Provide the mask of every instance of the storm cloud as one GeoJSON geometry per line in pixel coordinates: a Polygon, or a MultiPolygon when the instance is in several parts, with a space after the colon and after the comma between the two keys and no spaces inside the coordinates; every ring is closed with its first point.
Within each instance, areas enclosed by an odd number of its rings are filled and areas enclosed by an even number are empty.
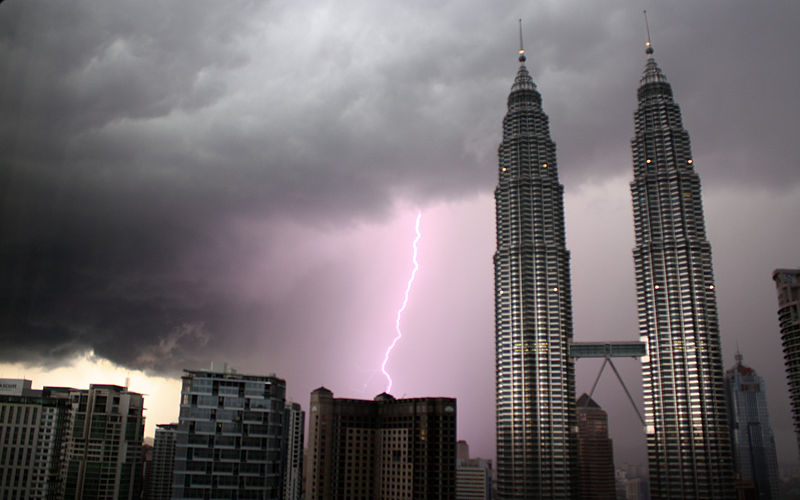
{"type": "MultiPolygon", "coordinates": [[[[522,17],[529,67],[543,95],[566,191],[568,246],[572,252],[577,339],[636,338],[629,180],[635,90],[644,64],[642,9],[649,9],[656,58],[671,82],[693,144],[695,163],[702,179],[717,276],[726,365],[736,340],[755,369],[770,374],[775,408],[786,409],[769,271],[798,264],[796,222],[800,184],[795,149],[800,102],[796,95],[799,6],[795,2],[685,1],[665,5],[649,1],[424,2],[316,1],[173,0],[152,2],[7,0],[0,9],[0,359],[54,367],[85,351],[126,367],[169,375],[222,358],[253,372],[278,371],[303,401],[309,390],[325,383],[338,394],[380,393],[374,364],[391,337],[398,296],[407,278],[413,217],[418,208],[425,212],[419,287],[409,306],[407,328],[418,336],[396,350],[396,370],[409,376],[397,386],[415,394],[458,395],[461,415],[472,415],[464,427],[484,451],[491,447],[493,348],[491,264],[496,153],[506,97],[516,71],[517,19],[522,17]],[[453,366],[440,366],[443,349],[453,366]],[[758,339],[771,338],[768,350],[758,339]]],[[[788,416],[773,417],[788,436],[788,416]]],[[[638,367],[623,368],[635,380],[638,367]]],[[[636,424],[631,414],[618,419],[636,424]]]]}

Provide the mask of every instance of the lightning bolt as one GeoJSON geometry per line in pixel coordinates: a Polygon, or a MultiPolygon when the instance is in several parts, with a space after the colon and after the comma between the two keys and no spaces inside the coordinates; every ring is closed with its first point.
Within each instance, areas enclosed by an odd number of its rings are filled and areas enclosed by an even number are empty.
{"type": "Polygon", "coordinates": [[[410,292],[417,272],[419,268],[418,258],[418,243],[422,236],[420,228],[422,213],[418,212],[415,228],[416,232],[416,236],[413,242],[413,256],[412,261],[414,266],[409,277],[406,288],[403,301],[401,306],[397,312],[395,324],[396,335],[390,345],[387,349],[381,366],[381,370],[387,380],[387,386],[385,392],[389,393],[392,386],[392,378],[386,370],[386,365],[388,362],[390,354],[398,342],[402,337],[402,332],[400,326],[400,322],[402,314],[407,307],[410,292]]]}

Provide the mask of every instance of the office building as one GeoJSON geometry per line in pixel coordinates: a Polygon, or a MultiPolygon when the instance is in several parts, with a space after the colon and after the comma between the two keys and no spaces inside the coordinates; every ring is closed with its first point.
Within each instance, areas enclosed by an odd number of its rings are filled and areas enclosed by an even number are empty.
{"type": "Polygon", "coordinates": [[[507,113],[503,120],[503,136],[498,152],[498,183],[495,191],[497,244],[494,259],[495,293],[496,390],[497,489],[499,498],[573,498],[576,468],[575,401],[574,363],[569,354],[572,332],[571,290],[568,252],[565,245],[563,186],[559,184],[555,144],[550,138],[548,117],[543,113],[541,96],[526,67],[524,51],[521,47],[518,71],[507,100],[507,113]]]}
{"type": "Polygon", "coordinates": [[[51,396],[47,390],[31,390],[31,381],[22,379],[0,379],[0,498],[48,499],[59,497],[63,462],[65,426],[69,415],[69,399],[55,394],[51,396]]]}
{"type": "Polygon", "coordinates": [[[486,500],[492,498],[492,464],[491,460],[476,458],[469,458],[467,459],[458,459],[456,466],[456,500],[486,500]]]}
{"type": "Polygon", "coordinates": [[[776,269],[772,275],[777,289],[778,301],[778,318],[781,340],[783,348],[785,366],[794,426],[797,440],[798,447],[800,448],[800,269],[776,269]]]}
{"type": "Polygon", "coordinates": [[[733,498],[733,470],[728,430],[715,291],[710,246],[706,233],[700,182],[692,157],[689,134],[683,127],[680,109],[673,99],[672,88],[653,57],[653,51],[648,40],[646,65],[638,89],[638,107],[635,113],[635,135],[632,141],[634,178],[631,184],[635,233],[634,257],[640,334],[648,344],[648,354],[642,360],[645,419],[652,499],[695,498],[733,498]]]}
{"type": "Polygon", "coordinates": [[[272,375],[266,376],[238,374],[224,365],[212,364],[211,370],[183,370],[179,421],[176,433],[176,446],[172,485],[172,499],[234,498],[241,499],[280,499],[282,490],[282,470],[281,447],[286,386],[284,380],[272,375]]]}
{"type": "Polygon", "coordinates": [[[372,400],[334,398],[331,391],[322,386],[311,393],[309,417],[308,472],[306,479],[306,498],[317,500],[348,499],[374,499],[391,500],[419,498],[453,500],[455,496],[456,429],[456,401],[452,398],[415,398],[398,400],[384,392],[372,400]]]}
{"type": "Polygon", "coordinates": [[[286,402],[284,412],[282,447],[281,455],[283,459],[283,490],[282,499],[287,500],[300,500],[302,491],[303,456],[304,446],[304,426],[305,414],[302,410],[300,404],[292,402],[286,402]]]}
{"type": "Polygon", "coordinates": [[[588,394],[582,394],[576,404],[578,428],[578,490],[577,498],[583,500],[606,500],[615,497],[615,471],[614,467],[612,442],[608,435],[608,421],[607,414],[588,394]]]}
{"type": "Polygon", "coordinates": [[[152,459],[149,469],[149,478],[147,486],[147,500],[169,500],[172,496],[172,484],[178,425],[176,422],[169,424],[158,424],[156,427],[154,443],[152,453],[152,459]]]}
{"type": "Polygon", "coordinates": [[[133,500],[139,498],[141,491],[142,469],[142,449],[144,429],[143,396],[118,385],[92,384],[88,390],[44,388],[68,392],[71,406],[66,439],[66,472],[63,498],[79,500],[112,498],[133,500]]]}
{"type": "Polygon", "coordinates": [[[725,387],[729,413],[729,424],[735,469],[741,479],[754,482],[758,500],[779,500],[779,481],[777,459],[774,437],[770,423],[764,381],[753,369],[742,364],[743,356],[737,352],[735,366],[727,371],[725,377],[725,387]]]}

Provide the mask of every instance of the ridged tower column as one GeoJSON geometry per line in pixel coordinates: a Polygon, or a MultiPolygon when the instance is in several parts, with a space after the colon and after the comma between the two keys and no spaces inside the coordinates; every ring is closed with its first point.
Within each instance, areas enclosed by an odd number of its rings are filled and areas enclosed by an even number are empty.
{"type": "Polygon", "coordinates": [[[700,181],[693,164],[689,136],[682,124],[680,109],[673,100],[672,89],[653,57],[653,50],[648,40],[646,65],[638,91],[638,108],[635,113],[635,136],[632,140],[634,178],[631,184],[635,229],[634,257],[640,332],[648,344],[648,355],[643,360],[643,386],[651,491],[652,499],[734,499],[731,452],[729,439],[710,243],[706,236],[700,181]]]}
{"type": "Polygon", "coordinates": [[[572,337],[572,322],[569,256],[565,244],[563,188],[558,182],[555,144],[550,138],[548,118],[541,109],[541,96],[525,65],[525,54],[521,48],[519,69],[507,101],[508,110],[503,122],[503,140],[499,147],[498,182],[495,192],[497,248],[495,258],[497,471],[498,496],[503,499],[565,499],[573,497],[576,465],[576,434],[574,365],[568,350],[572,337]]]}

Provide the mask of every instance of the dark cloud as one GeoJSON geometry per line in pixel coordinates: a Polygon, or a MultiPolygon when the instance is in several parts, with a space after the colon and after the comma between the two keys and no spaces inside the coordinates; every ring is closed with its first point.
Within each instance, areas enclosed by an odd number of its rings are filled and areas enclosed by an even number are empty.
{"type": "MultiPolygon", "coordinates": [[[[528,64],[540,89],[558,149],[559,169],[569,200],[593,199],[584,188],[630,177],[630,148],[636,87],[644,64],[642,7],[649,10],[657,60],[669,78],[682,111],[706,191],[732,204],[722,193],[762,192],[761,201],[797,192],[796,132],[798,63],[790,50],[798,45],[799,4],[784,1],[761,6],[745,0],[673,3],[668,10],[653,2],[520,2],[501,8],[485,2],[285,2],[180,0],[148,3],[78,0],[69,3],[11,0],[0,9],[0,360],[56,365],[76,353],[90,351],[124,366],[164,373],[202,364],[210,357],[244,361],[256,371],[284,370],[288,379],[302,365],[352,385],[340,366],[365,362],[355,354],[319,361],[343,346],[383,349],[377,318],[393,317],[394,298],[387,289],[404,280],[405,269],[387,258],[396,243],[383,242],[379,253],[373,240],[401,206],[439,207],[454,200],[486,200],[495,184],[496,154],[507,93],[516,70],[517,18],[523,17],[528,64]]],[[[582,338],[632,338],[633,312],[632,289],[596,298],[598,287],[632,274],[630,255],[630,212],[619,219],[617,207],[604,219],[572,215],[567,228],[572,243],[577,335],[582,338]],[[620,260],[604,261],[591,241],[613,238],[620,260]]],[[[437,325],[426,338],[455,338],[448,324],[481,345],[492,318],[485,294],[467,294],[490,286],[490,257],[463,249],[491,245],[491,212],[483,225],[471,221],[447,251],[475,259],[481,270],[454,295],[444,275],[426,293],[459,297],[415,324],[437,325]],[[447,314],[470,318],[454,323],[447,314]]],[[[727,252],[714,241],[715,232],[724,239],[736,232],[722,208],[708,211],[720,285],[721,311],[738,311],[751,297],[722,287],[756,251],[727,252]]],[[[492,362],[474,349],[464,353],[470,367],[492,362]]],[[[299,386],[309,389],[329,382],[303,374],[299,386]]],[[[463,375],[466,385],[485,387],[477,372],[463,375]]],[[[463,403],[478,413],[488,395],[463,403]]],[[[460,385],[440,389],[469,392],[460,385]]]]}

